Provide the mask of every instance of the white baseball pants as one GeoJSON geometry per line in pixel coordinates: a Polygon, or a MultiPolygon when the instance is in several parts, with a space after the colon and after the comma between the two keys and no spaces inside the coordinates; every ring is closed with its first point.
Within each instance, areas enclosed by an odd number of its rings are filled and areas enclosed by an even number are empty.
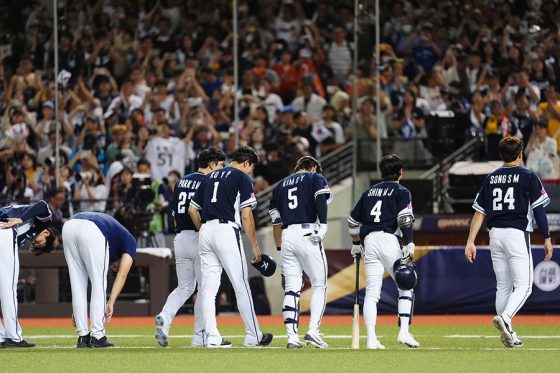
{"type": "MultiPolygon", "coordinates": [[[[171,324],[178,311],[194,292],[198,283],[200,289],[201,279],[198,232],[187,230],[183,230],[174,237],[174,246],[178,286],[169,295],[163,308],[162,313],[167,321],[171,324]]],[[[200,337],[200,343],[203,343],[202,336],[203,325],[202,320],[202,315],[200,307],[201,302],[197,300],[194,306],[194,314],[195,320],[194,331],[195,339],[200,337]]]]}
{"type": "Polygon", "coordinates": [[[18,248],[16,240],[16,233],[15,229],[10,228],[6,229],[0,229],[0,303],[4,325],[0,321],[0,342],[4,341],[8,338],[18,342],[23,340],[21,327],[18,321],[17,315],[18,311],[17,292],[17,286],[19,274],[19,263],[18,248]]]}
{"type": "Polygon", "coordinates": [[[91,330],[91,336],[99,339],[106,335],[104,327],[105,317],[107,274],[109,263],[109,251],[108,244],[103,234],[93,222],[81,219],[71,219],[64,224],[62,234],[64,253],[68,266],[71,284],[72,302],[73,312],[78,336],[87,335],[91,330]],[[91,283],[90,316],[92,328],[88,328],[87,300],[88,278],[91,283]]]}
{"type": "Polygon", "coordinates": [[[532,291],[533,277],[533,266],[529,233],[513,228],[492,228],[489,233],[490,239],[490,246],[492,262],[496,278],[496,300],[495,304],[497,314],[502,316],[507,323],[511,324],[512,319],[525,303],[532,291]]]}
{"type": "Polygon", "coordinates": [[[299,302],[304,272],[308,275],[313,289],[310,305],[310,313],[309,332],[318,332],[326,304],[328,268],[323,245],[313,243],[307,235],[313,234],[315,224],[311,224],[304,229],[301,224],[292,224],[282,231],[282,245],[281,250],[282,268],[285,284],[285,295],[283,305],[284,322],[287,328],[288,336],[298,336],[299,302]]]}
{"type": "MultiPolygon", "coordinates": [[[[394,280],[393,264],[398,260],[402,258],[402,252],[399,241],[395,235],[383,232],[372,232],[365,237],[364,244],[364,262],[366,277],[366,291],[364,303],[364,318],[368,334],[368,339],[376,339],[375,329],[377,314],[377,304],[380,298],[382,282],[386,270],[394,280]]],[[[399,290],[398,311],[401,332],[407,332],[412,315],[413,297],[413,290],[399,290]]]]}
{"type": "Polygon", "coordinates": [[[247,263],[240,235],[240,231],[237,224],[231,222],[221,223],[216,219],[203,224],[200,230],[199,241],[202,281],[198,299],[201,303],[201,310],[204,316],[204,331],[206,335],[206,344],[220,344],[222,339],[217,327],[215,313],[215,299],[220,285],[222,269],[225,269],[235,291],[237,302],[237,306],[246,328],[246,336],[243,344],[248,347],[256,346],[262,338],[254,308],[251,292],[248,281],[247,263]]]}

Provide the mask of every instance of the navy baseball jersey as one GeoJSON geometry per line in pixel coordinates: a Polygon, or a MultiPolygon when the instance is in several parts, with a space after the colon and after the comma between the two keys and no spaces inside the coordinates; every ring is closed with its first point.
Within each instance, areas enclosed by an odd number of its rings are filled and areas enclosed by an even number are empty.
{"type": "Polygon", "coordinates": [[[315,200],[320,194],[327,194],[327,202],[330,202],[332,195],[326,179],[322,174],[310,172],[301,172],[289,176],[278,183],[273,192],[270,204],[269,212],[274,221],[278,221],[274,218],[279,214],[282,226],[284,228],[292,224],[309,223],[316,223],[318,218],[315,200]]]}
{"type": "Polygon", "coordinates": [[[0,219],[17,218],[21,219],[23,223],[16,227],[18,245],[21,246],[25,244],[26,240],[33,238],[51,224],[52,214],[48,205],[43,199],[33,204],[27,205],[16,205],[0,208],[0,219]]]}
{"type": "Polygon", "coordinates": [[[253,188],[251,178],[236,168],[229,166],[222,169],[207,174],[191,201],[190,204],[197,209],[202,211],[202,222],[218,219],[234,222],[241,226],[239,213],[241,209],[248,207],[255,208],[257,203],[253,188]]]}
{"type": "Polygon", "coordinates": [[[399,236],[403,235],[398,226],[397,218],[402,215],[413,215],[411,194],[408,189],[396,182],[383,181],[372,186],[363,193],[353,209],[347,221],[354,225],[361,225],[360,232],[360,236],[363,241],[368,234],[372,232],[381,231],[399,236]]]}
{"type": "Polygon", "coordinates": [[[487,176],[480,189],[473,204],[475,210],[486,215],[488,228],[514,228],[528,232],[533,232],[533,209],[541,205],[545,207],[549,204],[550,200],[538,176],[526,169],[518,166],[503,166],[487,176]]]}
{"type": "Polygon", "coordinates": [[[109,247],[109,261],[113,262],[121,258],[124,253],[129,254],[134,260],[136,256],[136,241],[126,228],[111,216],[103,213],[95,212],[81,212],[72,216],[70,219],[81,219],[93,222],[100,230],[106,239],[109,247]]]}
{"type": "Polygon", "coordinates": [[[175,221],[175,233],[179,233],[184,230],[196,230],[196,229],[188,213],[188,208],[192,199],[205,177],[205,175],[199,172],[195,172],[185,176],[176,182],[174,192],[172,208],[173,208],[173,214],[175,221]]]}

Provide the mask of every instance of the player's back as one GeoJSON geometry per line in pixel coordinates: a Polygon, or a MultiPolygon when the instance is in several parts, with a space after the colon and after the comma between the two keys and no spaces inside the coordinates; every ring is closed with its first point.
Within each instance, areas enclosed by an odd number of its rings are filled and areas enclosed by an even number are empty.
{"type": "Polygon", "coordinates": [[[280,214],[283,227],[293,224],[308,223],[315,223],[317,219],[316,197],[320,194],[325,193],[331,194],[327,182],[322,174],[310,172],[298,172],[287,177],[278,183],[273,192],[270,209],[272,210],[276,209],[280,214]]]}
{"type": "Polygon", "coordinates": [[[176,182],[174,193],[172,206],[175,223],[175,233],[178,233],[184,230],[196,230],[196,229],[188,213],[188,207],[193,197],[203,181],[205,177],[205,175],[199,172],[195,172],[185,176],[176,182]]]}
{"type": "Polygon", "coordinates": [[[488,175],[482,185],[473,205],[474,209],[486,215],[488,228],[514,228],[529,232],[533,231],[532,222],[533,218],[532,209],[540,205],[548,205],[549,199],[540,180],[534,173],[520,166],[503,166],[488,175]]]}

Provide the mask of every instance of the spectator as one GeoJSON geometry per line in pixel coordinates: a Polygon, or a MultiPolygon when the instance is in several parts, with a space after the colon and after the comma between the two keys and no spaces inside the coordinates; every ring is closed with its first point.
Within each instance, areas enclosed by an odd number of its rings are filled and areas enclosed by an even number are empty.
{"type": "Polygon", "coordinates": [[[146,146],[144,154],[149,163],[156,167],[150,167],[152,178],[160,180],[167,176],[170,171],[175,170],[181,173],[185,171],[187,164],[195,158],[192,152],[192,148],[187,148],[188,135],[184,140],[171,135],[171,128],[168,122],[162,120],[157,127],[157,134],[149,140],[146,146]]]}
{"type": "Polygon", "coordinates": [[[538,107],[539,113],[543,119],[547,121],[548,125],[548,130],[549,136],[556,140],[558,145],[560,142],[560,98],[558,94],[557,88],[553,85],[548,87],[546,94],[546,102],[540,103],[538,107]]]}
{"type": "Polygon", "coordinates": [[[346,40],[346,32],[343,27],[335,27],[333,31],[333,41],[325,47],[328,61],[333,71],[335,84],[345,88],[347,84],[348,77],[352,70],[352,46],[346,40]]]}
{"type": "Polygon", "coordinates": [[[326,105],[323,109],[323,120],[316,123],[313,127],[313,135],[315,139],[319,144],[317,157],[319,157],[328,153],[342,146],[345,142],[344,132],[342,127],[339,123],[335,121],[335,109],[330,105],[326,105]]]}
{"type": "Polygon", "coordinates": [[[307,79],[303,84],[302,89],[302,95],[298,97],[293,101],[291,105],[295,111],[306,111],[308,118],[312,121],[316,121],[322,118],[323,109],[327,103],[326,100],[313,92],[313,83],[307,79]]]}
{"type": "Polygon", "coordinates": [[[47,192],[47,201],[52,214],[52,224],[60,231],[62,230],[62,226],[69,216],[68,214],[63,212],[66,202],[66,189],[63,187],[59,187],[61,188],[52,189],[47,192]]]}
{"type": "Polygon", "coordinates": [[[526,167],[537,174],[541,179],[557,179],[559,175],[559,171],[560,163],[557,152],[557,144],[555,140],[548,135],[548,125],[546,121],[539,121],[536,125],[535,133],[529,142],[526,147],[525,153],[527,157],[527,162],[526,167]]]}

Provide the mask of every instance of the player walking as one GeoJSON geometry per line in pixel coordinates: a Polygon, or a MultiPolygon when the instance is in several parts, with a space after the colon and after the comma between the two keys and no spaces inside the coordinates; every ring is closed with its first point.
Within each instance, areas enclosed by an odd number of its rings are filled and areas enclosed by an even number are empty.
{"type": "Polygon", "coordinates": [[[262,333],[259,328],[248,283],[247,265],[240,235],[241,219],[256,258],[251,263],[261,262],[261,252],[257,241],[252,209],[257,205],[251,180],[248,176],[259,162],[258,156],[252,148],[242,147],[233,152],[231,165],[222,169],[211,172],[205,178],[190,202],[189,213],[195,226],[199,231],[199,241],[202,281],[198,299],[201,303],[201,310],[204,316],[204,332],[207,338],[205,342],[207,347],[231,347],[231,342],[223,340],[217,328],[215,313],[215,298],[219,288],[222,269],[225,269],[235,291],[238,309],[245,324],[247,334],[244,341],[245,347],[267,346],[272,341],[273,335],[269,333],[262,333]]]}
{"type": "Polygon", "coordinates": [[[73,316],[78,336],[77,348],[84,348],[91,347],[96,348],[113,347],[105,335],[104,323],[111,321],[115,302],[123,287],[136,255],[136,242],[134,238],[119,222],[109,215],[95,212],[82,212],[72,216],[64,225],[62,233],[64,253],[68,266],[71,285],[73,316]],[[106,302],[107,274],[108,269],[116,274],[109,299],[106,302]],[[91,284],[90,313],[91,330],[88,326],[87,297],[88,286],[88,277],[91,284]]]}
{"type": "MultiPolygon", "coordinates": [[[[169,296],[160,314],[155,317],[156,331],[156,339],[159,344],[164,347],[168,345],[168,335],[173,319],[180,308],[193,293],[198,283],[200,288],[201,278],[198,233],[188,213],[189,204],[196,191],[201,184],[206,174],[214,170],[223,168],[226,157],[224,152],[216,148],[209,148],[200,153],[197,160],[198,171],[185,176],[176,182],[175,186],[172,206],[175,223],[175,234],[174,245],[178,286],[169,296]]],[[[202,314],[200,308],[201,302],[197,301],[194,308],[195,323],[192,346],[204,347],[202,314]]]]}
{"type": "MultiPolygon", "coordinates": [[[[375,329],[377,314],[377,304],[380,298],[381,288],[385,270],[395,279],[393,267],[394,263],[404,257],[412,260],[415,246],[412,241],[414,216],[410,191],[399,183],[403,175],[403,160],[395,154],[384,156],[379,163],[379,167],[383,181],[372,186],[364,192],[354,207],[348,220],[350,234],[353,240],[352,255],[362,255],[364,259],[366,278],[366,291],[363,310],[368,336],[367,349],[382,349],[386,348],[377,340],[375,329]],[[400,238],[404,245],[401,250],[400,238]]],[[[413,291],[399,289],[398,308],[400,330],[396,341],[412,348],[420,347],[418,343],[409,332],[409,325],[412,319],[413,305],[413,291]]]]}
{"type": "Polygon", "coordinates": [[[3,325],[0,321],[0,348],[21,348],[32,347],[36,345],[23,340],[22,330],[17,317],[18,310],[17,297],[17,288],[19,273],[19,262],[18,249],[31,239],[31,250],[36,255],[52,252],[59,235],[56,229],[50,226],[52,222],[52,214],[46,202],[42,200],[30,205],[11,206],[0,209],[0,304],[2,313],[3,325]]]}
{"type": "Polygon", "coordinates": [[[521,167],[523,143],[518,137],[506,137],[499,142],[499,151],[504,165],[486,177],[472,205],[475,211],[471,224],[465,254],[467,261],[472,264],[476,257],[475,238],[486,216],[489,231],[491,256],[496,279],[496,299],[495,304],[497,315],[493,320],[494,326],[500,331],[502,343],[507,347],[521,347],[524,343],[518,339],[512,327],[512,319],[524,304],[532,291],[533,277],[533,267],[530,243],[530,234],[533,230],[532,222],[534,217],[544,238],[545,260],[550,260],[553,252],[545,209],[550,200],[540,180],[533,172],[521,167]]]}
{"type": "Polygon", "coordinates": [[[305,345],[300,342],[298,334],[299,318],[299,304],[302,285],[302,270],[309,276],[313,290],[310,307],[311,314],[308,332],[304,338],[305,342],[320,348],[328,348],[328,344],[323,341],[319,333],[320,324],[325,309],[327,286],[327,263],[322,242],[327,231],[327,204],[333,199],[327,181],[321,174],[321,165],[316,159],[310,156],[304,156],[298,160],[295,169],[295,173],[279,182],[273,192],[269,211],[272,221],[276,245],[281,251],[285,295],[282,310],[288,334],[288,341],[287,348],[301,348],[305,345]]]}

